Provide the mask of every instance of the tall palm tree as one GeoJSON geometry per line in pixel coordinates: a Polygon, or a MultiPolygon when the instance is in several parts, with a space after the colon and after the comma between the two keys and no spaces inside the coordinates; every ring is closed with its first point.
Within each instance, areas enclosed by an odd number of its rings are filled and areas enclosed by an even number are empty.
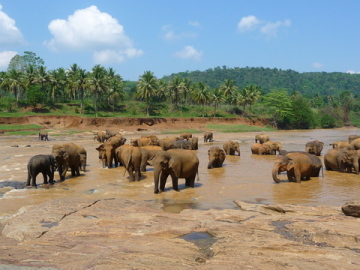
{"type": "Polygon", "coordinates": [[[188,103],[189,95],[193,89],[193,83],[189,80],[186,78],[185,77],[182,81],[181,89],[183,97],[184,103],[186,104],[188,103]]]}
{"type": "Polygon", "coordinates": [[[106,69],[103,67],[99,65],[95,65],[92,69],[90,82],[91,86],[91,90],[94,97],[94,102],[95,116],[98,117],[97,111],[98,109],[98,105],[99,97],[101,92],[105,92],[107,90],[109,86],[109,82],[106,77],[106,69]]]}
{"type": "Polygon", "coordinates": [[[52,101],[55,103],[56,99],[56,96],[58,96],[61,89],[63,89],[66,84],[66,76],[65,69],[63,68],[58,68],[60,69],[50,71],[48,74],[48,79],[50,86],[50,93],[52,101]]]}
{"type": "Polygon", "coordinates": [[[49,80],[49,75],[47,71],[46,72],[46,67],[42,66],[40,66],[35,78],[34,82],[36,83],[40,83],[41,85],[41,90],[43,93],[47,92],[45,87],[49,80]]]}
{"type": "Polygon", "coordinates": [[[210,100],[210,94],[208,89],[205,85],[205,84],[201,82],[197,84],[193,93],[193,97],[195,102],[198,104],[202,105],[203,111],[203,118],[204,116],[205,106],[210,100]]]}
{"type": "Polygon", "coordinates": [[[223,93],[225,98],[229,101],[230,101],[232,97],[238,89],[238,88],[239,87],[235,86],[235,82],[230,79],[226,79],[222,85],[221,85],[220,89],[221,89],[223,93]]]}
{"type": "Polygon", "coordinates": [[[215,111],[214,115],[216,115],[217,109],[219,104],[224,102],[225,100],[225,98],[222,90],[218,88],[215,88],[212,93],[211,95],[212,101],[214,104],[215,111]]]}
{"type": "Polygon", "coordinates": [[[18,106],[19,96],[20,98],[21,92],[21,91],[25,89],[26,85],[23,78],[23,73],[14,69],[11,69],[10,71],[6,73],[1,83],[1,87],[3,87],[9,91],[13,92],[14,96],[16,100],[16,106],[18,106]]]}
{"type": "Polygon", "coordinates": [[[173,78],[169,85],[169,93],[171,97],[172,101],[172,102],[175,106],[175,109],[178,109],[178,104],[180,101],[180,96],[182,88],[183,83],[181,78],[177,76],[178,77],[173,78]]]}
{"type": "Polygon", "coordinates": [[[247,96],[247,103],[250,107],[250,111],[251,110],[251,106],[260,98],[261,93],[260,88],[256,85],[251,85],[247,87],[246,86],[247,96]]]}
{"type": "Polygon", "coordinates": [[[78,73],[80,69],[80,67],[75,63],[70,66],[70,67],[67,71],[67,76],[69,81],[68,90],[69,91],[68,93],[71,99],[76,99],[76,94],[79,89],[76,83],[74,84],[75,80],[76,81],[79,74],[78,73]]]}
{"type": "Polygon", "coordinates": [[[107,75],[109,82],[109,86],[108,103],[110,103],[110,98],[112,101],[112,106],[113,112],[115,109],[115,100],[118,99],[123,100],[125,96],[124,89],[124,83],[122,78],[118,73],[117,75],[115,71],[112,67],[107,70],[107,75]]]}
{"type": "Polygon", "coordinates": [[[141,75],[138,81],[137,88],[137,93],[138,97],[146,101],[146,107],[147,105],[146,111],[148,117],[149,115],[149,111],[151,98],[153,98],[154,97],[159,86],[157,78],[154,76],[153,72],[149,71],[145,71],[143,75],[141,75]]]}

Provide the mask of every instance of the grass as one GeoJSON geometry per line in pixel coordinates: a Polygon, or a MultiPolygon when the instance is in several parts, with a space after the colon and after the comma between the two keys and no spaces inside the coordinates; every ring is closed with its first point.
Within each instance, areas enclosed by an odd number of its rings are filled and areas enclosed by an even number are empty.
{"type": "Polygon", "coordinates": [[[0,130],[4,131],[9,130],[39,130],[43,127],[42,126],[34,124],[21,125],[11,124],[1,124],[0,126],[0,130]]]}
{"type": "Polygon", "coordinates": [[[35,135],[38,136],[38,131],[30,130],[25,130],[21,131],[12,131],[6,132],[6,135],[14,135],[29,136],[35,135]]]}
{"type": "Polygon", "coordinates": [[[225,133],[247,132],[259,132],[274,131],[275,129],[268,127],[249,126],[247,125],[236,125],[212,124],[208,124],[207,123],[206,128],[210,130],[214,130],[225,133]]]}

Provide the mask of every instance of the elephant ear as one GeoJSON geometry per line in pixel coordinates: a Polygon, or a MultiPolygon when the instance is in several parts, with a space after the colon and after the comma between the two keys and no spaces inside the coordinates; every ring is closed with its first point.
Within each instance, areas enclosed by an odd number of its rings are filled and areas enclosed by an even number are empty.
{"type": "Polygon", "coordinates": [[[287,166],[287,170],[289,171],[294,169],[294,161],[291,159],[290,158],[287,166]]]}
{"type": "Polygon", "coordinates": [[[181,163],[179,159],[176,157],[172,156],[169,161],[169,167],[174,173],[177,178],[181,177],[180,176],[181,167],[181,163]]]}

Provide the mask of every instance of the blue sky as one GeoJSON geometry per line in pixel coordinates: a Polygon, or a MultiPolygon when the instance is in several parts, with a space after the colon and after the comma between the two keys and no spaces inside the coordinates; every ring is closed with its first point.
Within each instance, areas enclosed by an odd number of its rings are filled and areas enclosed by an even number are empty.
{"type": "Polygon", "coordinates": [[[159,78],[163,76],[183,71],[204,70],[218,66],[237,67],[257,67],[291,69],[300,72],[311,72],[315,71],[360,73],[360,67],[360,0],[251,0],[246,1],[238,0],[103,0],[96,1],[78,0],[0,0],[0,70],[6,70],[10,59],[16,54],[23,55],[25,51],[32,51],[43,59],[48,70],[56,69],[62,67],[67,69],[74,63],[89,71],[96,64],[114,68],[125,80],[137,80],[145,71],[150,70],[159,78]]]}

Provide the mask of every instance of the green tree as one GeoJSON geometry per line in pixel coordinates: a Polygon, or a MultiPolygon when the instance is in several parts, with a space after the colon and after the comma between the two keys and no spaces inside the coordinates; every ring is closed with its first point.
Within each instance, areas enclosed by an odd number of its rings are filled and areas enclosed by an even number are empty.
{"type": "Polygon", "coordinates": [[[214,105],[214,109],[215,109],[214,115],[216,115],[219,104],[224,102],[225,100],[225,98],[222,90],[218,88],[215,88],[211,94],[211,98],[214,105]]]}
{"type": "Polygon", "coordinates": [[[341,107],[343,108],[344,114],[344,121],[345,123],[349,123],[349,115],[354,103],[354,98],[351,92],[352,91],[342,91],[339,96],[341,107]]]}
{"type": "Polygon", "coordinates": [[[8,67],[8,71],[12,70],[13,69],[18,70],[16,71],[26,72],[28,66],[31,65],[36,70],[40,68],[40,66],[44,66],[45,63],[43,59],[39,57],[33,52],[29,51],[25,51],[23,56],[18,55],[18,54],[13,57],[10,61],[8,67]]]}
{"type": "Polygon", "coordinates": [[[226,79],[222,85],[220,86],[220,90],[222,91],[225,98],[230,102],[231,102],[230,100],[232,99],[236,92],[237,92],[238,88],[239,87],[235,86],[235,82],[234,81],[230,79],[226,79]]]}
{"type": "Polygon", "coordinates": [[[316,122],[315,115],[311,108],[309,100],[302,96],[303,95],[296,95],[291,97],[292,114],[283,117],[282,121],[280,121],[279,126],[282,128],[300,129],[304,129],[315,128],[317,124],[321,124],[316,122]]]}
{"type": "Polygon", "coordinates": [[[278,122],[283,119],[283,118],[292,116],[293,112],[292,111],[292,105],[290,97],[288,95],[287,91],[279,89],[274,89],[269,93],[264,96],[264,100],[263,103],[267,108],[268,112],[272,117],[273,121],[273,125],[276,129],[278,126],[278,122]]]}
{"type": "Polygon", "coordinates": [[[178,110],[178,105],[180,101],[181,97],[180,97],[183,84],[182,80],[180,77],[176,77],[174,78],[173,78],[168,87],[172,102],[174,105],[176,110],[177,108],[178,110]]]}
{"type": "Polygon", "coordinates": [[[56,70],[49,71],[48,76],[48,80],[50,87],[50,95],[53,102],[55,103],[56,99],[64,88],[67,82],[66,77],[65,69],[64,68],[60,68],[56,70]]]}
{"type": "Polygon", "coordinates": [[[107,75],[109,82],[109,89],[108,102],[110,106],[110,99],[112,102],[112,109],[114,112],[115,108],[115,100],[123,100],[125,95],[124,92],[124,83],[120,75],[116,73],[114,69],[110,67],[107,71],[107,75]]]}
{"type": "Polygon", "coordinates": [[[202,105],[203,110],[202,111],[203,115],[202,115],[204,118],[205,109],[205,105],[211,100],[210,95],[210,93],[208,89],[204,83],[200,82],[195,87],[193,94],[193,98],[196,103],[202,105]]]}
{"type": "Polygon", "coordinates": [[[95,65],[92,69],[90,81],[90,85],[91,85],[90,91],[92,92],[94,99],[94,103],[95,117],[98,117],[98,104],[101,92],[102,93],[103,93],[108,90],[109,84],[109,82],[106,77],[106,69],[103,67],[99,65],[95,65]]]}
{"type": "Polygon", "coordinates": [[[16,100],[16,106],[18,106],[18,102],[22,91],[25,91],[26,84],[24,81],[23,77],[23,73],[14,69],[13,69],[6,73],[6,74],[1,83],[1,87],[6,89],[10,92],[12,92],[16,100]]]}
{"type": "Polygon", "coordinates": [[[143,75],[141,75],[138,81],[137,88],[137,96],[146,102],[146,113],[148,117],[149,115],[149,111],[151,99],[156,95],[156,92],[159,86],[158,80],[157,79],[151,71],[145,71],[143,75]]]}

